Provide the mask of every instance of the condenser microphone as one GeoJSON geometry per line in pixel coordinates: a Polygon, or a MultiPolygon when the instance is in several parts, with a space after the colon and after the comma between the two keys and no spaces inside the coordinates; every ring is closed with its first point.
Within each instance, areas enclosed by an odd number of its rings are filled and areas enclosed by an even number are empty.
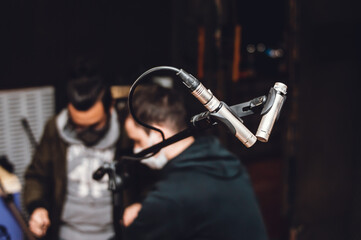
{"type": "Polygon", "coordinates": [[[278,118],[280,112],[284,101],[286,97],[287,86],[284,84],[280,82],[276,82],[273,88],[271,88],[267,101],[263,110],[262,111],[261,115],[263,115],[259,126],[256,135],[258,140],[262,142],[268,142],[269,137],[275,122],[278,118]],[[270,103],[271,107],[267,107],[270,103]]]}
{"type": "Polygon", "coordinates": [[[242,124],[242,120],[224,103],[220,101],[214,96],[210,90],[207,90],[201,82],[190,74],[181,69],[180,69],[177,75],[179,75],[183,81],[183,82],[190,90],[193,95],[208,109],[210,113],[227,126],[232,133],[248,148],[252,146],[258,139],[242,124]]]}

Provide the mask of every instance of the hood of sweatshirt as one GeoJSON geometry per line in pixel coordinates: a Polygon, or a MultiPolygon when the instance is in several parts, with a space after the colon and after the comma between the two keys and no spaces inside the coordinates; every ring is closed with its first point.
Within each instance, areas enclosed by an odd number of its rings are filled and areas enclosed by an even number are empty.
{"type": "MultiPolygon", "coordinates": [[[[118,116],[113,108],[110,115],[110,124],[108,132],[106,134],[96,145],[92,146],[92,148],[101,149],[105,149],[111,147],[115,145],[120,135],[120,129],[118,119],[117,120],[118,116]]],[[[70,131],[66,126],[67,122],[68,122],[69,114],[67,109],[63,109],[59,114],[56,119],[56,125],[59,132],[60,137],[66,142],[69,144],[83,144],[81,140],[78,139],[75,132],[74,131],[70,131]]]]}

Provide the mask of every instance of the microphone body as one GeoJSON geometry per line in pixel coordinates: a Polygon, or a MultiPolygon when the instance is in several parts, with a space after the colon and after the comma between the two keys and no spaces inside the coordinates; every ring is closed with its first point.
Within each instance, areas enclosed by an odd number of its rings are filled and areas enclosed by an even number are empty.
{"type": "Polygon", "coordinates": [[[243,124],[241,119],[224,103],[220,101],[213,95],[211,91],[206,89],[202,83],[191,75],[181,70],[177,73],[182,79],[184,84],[190,89],[192,94],[212,113],[219,118],[242,143],[248,148],[252,146],[257,140],[253,133],[248,130],[243,124]]]}
{"type": "Polygon", "coordinates": [[[284,84],[280,82],[276,82],[272,90],[270,91],[275,91],[275,96],[274,101],[270,109],[264,114],[262,118],[256,134],[258,140],[262,142],[268,142],[269,137],[275,122],[276,121],[278,117],[284,101],[286,97],[287,86],[284,84]]]}

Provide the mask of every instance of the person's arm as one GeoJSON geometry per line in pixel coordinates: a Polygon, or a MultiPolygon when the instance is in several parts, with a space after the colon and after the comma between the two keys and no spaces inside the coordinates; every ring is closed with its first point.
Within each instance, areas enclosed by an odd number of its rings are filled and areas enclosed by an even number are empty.
{"type": "Polygon", "coordinates": [[[179,204],[172,200],[168,198],[161,197],[152,195],[143,202],[140,210],[133,222],[129,226],[125,228],[125,235],[127,240],[132,240],[143,239],[152,240],[173,239],[171,240],[179,239],[183,239],[182,237],[184,233],[184,213],[181,208],[179,204]]]}
{"type": "Polygon", "coordinates": [[[25,178],[25,183],[23,195],[24,199],[24,204],[29,214],[30,214],[29,225],[30,230],[37,236],[43,236],[46,232],[47,229],[50,224],[48,213],[50,193],[48,192],[51,185],[50,170],[51,172],[50,160],[53,154],[51,148],[52,138],[50,123],[49,121],[46,126],[40,143],[37,147],[31,162],[26,171],[24,176],[25,178]]]}

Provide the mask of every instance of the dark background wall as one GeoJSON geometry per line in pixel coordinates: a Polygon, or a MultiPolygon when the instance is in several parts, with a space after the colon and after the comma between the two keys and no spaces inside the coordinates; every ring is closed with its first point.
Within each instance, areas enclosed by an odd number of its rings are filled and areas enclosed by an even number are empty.
{"type": "MultiPolygon", "coordinates": [[[[267,227],[271,239],[360,239],[361,212],[360,173],[361,146],[358,110],[358,92],[360,88],[360,18],[353,0],[316,1],[285,0],[273,1],[200,0],[112,1],[56,1],[2,1],[0,11],[0,89],[7,89],[49,85],[56,86],[56,111],[65,106],[64,89],[68,71],[75,59],[80,56],[89,56],[98,60],[106,77],[111,84],[130,84],[143,72],[154,66],[168,65],[184,69],[196,76],[221,99],[232,105],[266,94],[275,81],[282,81],[288,85],[288,98],[268,144],[258,143],[248,150],[237,140],[222,131],[216,132],[227,147],[240,157],[249,170],[267,227]],[[249,53],[246,48],[252,44],[256,47],[261,43],[267,48],[282,48],[284,56],[276,59],[268,57],[264,52],[249,53]],[[241,26],[239,76],[232,81],[232,73],[235,54],[236,26],[241,26]],[[202,28],[205,32],[204,38],[203,75],[199,72],[199,39],[202,28]],[[215,38],[215,33],[220,33],[220,39],[215,38]]],[[[260,120],[259,116],[245,118],[245,124],[252,132],[256,131],[260,120]]]]}
{"type": "Polygon", "coordinates": [[[169,51],[171,42],[170,36],[171,26],[171,21],[170,1],[130,1],[126,3],[118,1],[62,1],[55,3],[44,1],[15,1],[2,3],[1,12],[2,41],[1,46],[1,88],[24,87],[38,85],[55,85],[57,90],[57,110],[64,106],[63,94],[64,82],[67,76],[67,72],[78,56],[92,57],[102,63],[103,72],[111,83],[115,83],[119,81],[130,83],[141,71],[150,66],[169,63],[170,57],[169,51]]]}
{"type": "Polygon", "coordinates": [[[360,114],[358,114],[359,104],[361,54],[360,39],[361,34],[360,27],[361,19],[355,1],[345,1],[298,1],[299,13],[299,30],[297,34],[299,43],[299,57],[296,84],[298,88],[298,112],[296,129],[298,136],[295,171],[294,223],[301,231],[299,235],[301,239],[361,239],[360,202],[360,152],[361,142],[359,137],[360,131],[360,114]]]}

